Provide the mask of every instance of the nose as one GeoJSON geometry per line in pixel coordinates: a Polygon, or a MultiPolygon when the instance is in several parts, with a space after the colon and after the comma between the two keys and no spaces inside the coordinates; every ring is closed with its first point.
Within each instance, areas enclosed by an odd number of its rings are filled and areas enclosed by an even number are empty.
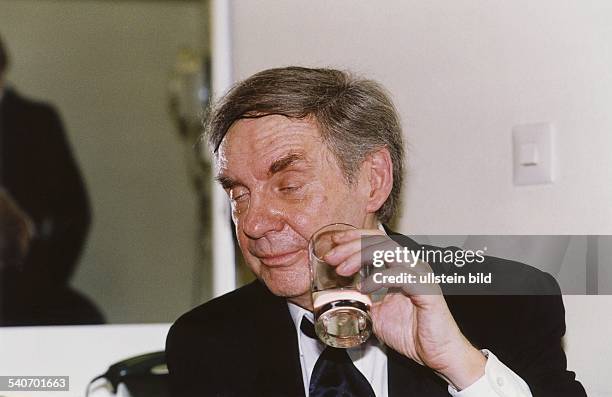
{"type": "Polygon", "coordinates": [[[283,228],[282,210],[276,204],[273,199],[262,195],[252,194],[249,206],[246,213],[242,219],[242,230],[250,239],[257,239],[263,237],[267,232],[274,231],[280,232],[283,228]]]}

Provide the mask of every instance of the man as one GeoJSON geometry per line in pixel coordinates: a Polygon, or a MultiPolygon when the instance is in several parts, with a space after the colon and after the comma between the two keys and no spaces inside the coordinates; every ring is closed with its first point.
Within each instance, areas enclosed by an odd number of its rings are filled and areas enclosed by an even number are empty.
{"type": "Polygon", "coordinates": [[[102,323],[103,318],[95,306],[69,286],[69,281],[76,266],[87,236],[91,219],[89,202],[83,181],[71,151],[60,117],[54,108],[46,104],[32,101],[22,97],[6,84],[6,74],[9,64],[7,53],[0,39],[0,186],[29,219],[33,230],[33,235],[24,258],[20,265],[5,266],[0,275],[0,325],[36,325],[102,323]]]}
{"type": "MultiPolygon", "coordinates": [[[[469,296],[419,292],[407,284],[373,305],[371,313],[376,337],[358,348],[334,351],[327,349],[308,332],[312,314],[307,248],[309,236],[326,224],[341,222],[359,226],[358,230],[334,237],[339,246],[324,258],[342,275],[355,274],[363,264],[362,243],[369,237],[382,246],[418,246],[411,239],[386,237],[393,232],[384,226],[398,212],[404,157],[399,119],[391,102],[380,85],[336,70],[290,67],[263,71],[236,85],[220,102],[207,119],[208,140],[215,155],[219,181],[229,195],[239,246],[257,281],[203,305],[182,316],[170,329],[166,348],[171,380],[178,396],[436,396],[584,396],[584,389],[566,369],[561,340],[564,330],[563,306],[559,295],[523,296],[469,296]]],[[[519,265],[513,274],[528,275],[535,288],[551,287],[555,282],[537,270],[519,265]]],[[[489,260],[480,266],[504,270],[503,261],[489,260]]],[[[373,286],[364,281],[363,289],[366,293],[373,286]]],[[[436,274],[445,270],[433,263],[436,274]]]]}

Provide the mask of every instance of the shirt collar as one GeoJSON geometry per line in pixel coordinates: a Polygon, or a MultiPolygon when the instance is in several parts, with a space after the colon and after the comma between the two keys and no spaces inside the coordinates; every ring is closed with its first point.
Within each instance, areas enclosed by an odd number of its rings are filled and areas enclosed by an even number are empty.
{"type": "Polygon", "coordinates": [[[303,317],[306,316],[310,321],[314,323],[314,317],[313,313],[291,302],[287,301],[291,317],[297,330],[301,329],[300,328],[301,322],[303,317]]]}

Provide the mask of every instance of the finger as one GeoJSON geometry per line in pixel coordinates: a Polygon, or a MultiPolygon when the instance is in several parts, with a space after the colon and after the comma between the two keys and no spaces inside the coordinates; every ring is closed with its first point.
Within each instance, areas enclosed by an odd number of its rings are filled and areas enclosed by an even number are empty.
{"type": "Polygon", "coordinates": [[[336,266],[342,263],[350,256],[356,253],[361,251],[361,239],[356,239],[351,241],[338,245],[325,254],[322,259],[326,262],[333,266],[336,266]]]}
{"type": "Polygon", "coordinates": [[[362,236],[377,235],[386,235],[383,231],[376,229],[349,229],[351,230],[346,230],[334,233],[332,237],[332,241],[336,243],[341,243],[352,240],[361,238],[362,236]]]}
{"type": "Polygon", "coordinates": [[[387,235],[378,230],[360,229],[346,231],[336,232],[331,237],[334,242],[343,241],[339,245],[335,247],[322,258],[332,266],[338,266],[337,271],[338,275],[349,276],[356,273],[364,266],[369,266],[382,267],[409,266],[414,267],[416,271],[425,272],[431,271],[430,266],[425,262],[417,260],[414,254],[409,248],[401,246],[387,235]],[[369,236],[362,233],[370,233],[369,236]]]}
{"type": "Polygon", "coordinates": [[[347,240],[342,243],[338,243],[338,245],[325,254],[322,259],[334,266],[340,264],[345,261],[352,255],[377,244],[383,243],[391,239],[386,236],[375,235],[377,236],[359,236],[355,239],[347,240]]]}
{"type": "MultiPolygon", "coordinates": [[[[336,271],[339,275],[348,276],[356,273],[365,266],[373,266],[374,262],[374,252],[381,251],[392,250],[396,247],[399,247],[391,239],[386,236],[375,236],[367,240],[365,248],[362,243],[360,250],[355,250],[341,262],[336,271]]],[[[384,263],[383,262],[376,266],[381,268],[384,263]]]]}
{"type": "Polygon", "coordinates": [[[353,253],[347,258],[338,266],[336,270],[337,274],[347,277],[352,275],[360,271],[363,267],[368,265],[368,263],[363,263],[363,256],[360,250],[353,253]]]}
{"type": "MultiPolygon", "coordinates": [[[[385,266],[392,267],[398,264],[406,266],[416,266],[414,257],[409,252],[402,258],[401,252],[404,247],[400,247],[394,240],[386,236],[369,236],[365,238],[359,251],[353,249],[351,255],[338,261],[340,263],[337,269],[337,273],[344,276],[349,276],[357,272],[365,266],[377,268],[385,266]],[[391,257],[399,256],[397,260],[385,261],[381,259],[387,257],[386,252],[391,252],[391,257]],[[399,254],[396,252],[400,250],[399,254]]],[[[430,270],[427,264],[421,264],[418,270],[423,271],[430,270]]]]}

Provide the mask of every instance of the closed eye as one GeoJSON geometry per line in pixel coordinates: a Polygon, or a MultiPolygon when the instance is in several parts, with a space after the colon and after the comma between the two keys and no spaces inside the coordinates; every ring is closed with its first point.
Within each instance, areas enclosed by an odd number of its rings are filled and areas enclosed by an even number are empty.
{"type": "Polygon", "coordinates": [[[240,201],[244,199],[249,195],[249,191],[247,189],[240,187],[235,187],[231,189],[230,189],[228,193],[231,200],[236,201],[240,201]]]}
{"type": "Polygon", "coordinates": [[[279,189],[281,191],[286,192],[290,192],[298,190],[303,186],[299,185],[292,185],[290,186],[285,186],[279,189]]]}

